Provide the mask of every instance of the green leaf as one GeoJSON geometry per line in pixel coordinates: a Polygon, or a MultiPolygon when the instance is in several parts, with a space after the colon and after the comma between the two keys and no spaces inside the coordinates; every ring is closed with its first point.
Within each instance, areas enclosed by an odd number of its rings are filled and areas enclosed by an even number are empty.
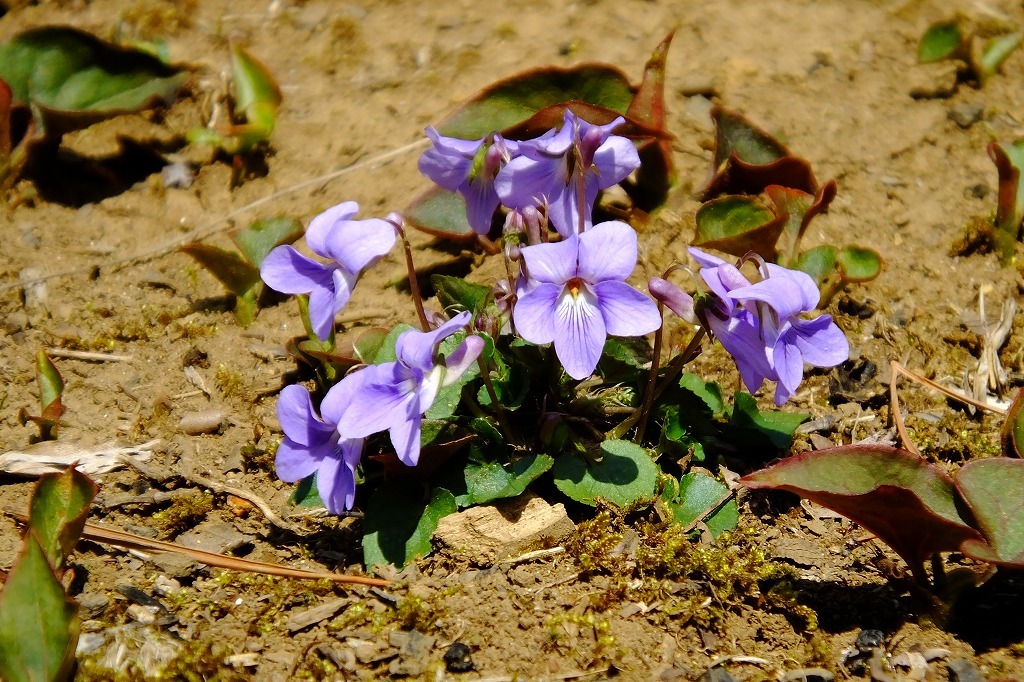
{"type": "Polygon", "coordinates": [[[426,502],[422,486],[413,481],[398,480],[384,482],[372,495],[365,513],[363,545],[364,561],[367,566],[391,564],[401,568],[414,559],[428,554],[432,549],[430,539],[441,518],[457,511],[457,506],[454,496],[445,488],[435,488],[426,502]]]}
{"type": "Polygon", "coordinates": [[[37,381],[40,393],[40,403],[44,412],[52,405],[61,401],[64,385],[62,377],[55,365],[43,349],[37,352],[36,361],[37,381]]]}
{"type": "Polygon", "coordinates": [[[844,281],[851,282],[865,282],[875,279],[880,273],[882,265],[881,256],[873,249],[853,245],[846,246],[839,250],[836,258],[838,268],[844,281]]]}
{"type": "Polygon", "coordinates": [[[316,473],[300,480],[296,485],[288,499],[289,504],[297,506],[320,508],[325,506],[319,494],[316,482],[316,473]]]}
{"type": "Polygon", "coordinates": [[[59,474],[46,474],[40,477],[30,502],[29,522],[43,550],[54,569],[59,572],[63,570],[66,560],[78,542],[87,519],[91,502],[98,491],[96,484],[86,475],[73,468],[69,468],[59,474]]]}
{"type": "Polygon", "coordinates": [[[822,245],[801,253],[795,264],[795,268],[804,272],[811,276],[819,287],[830,275],[836,271],[838,254],[836,247],[829,245],[822,245]]]}
{"type": "Polygon", "coordinates": [[[1024,568],[1024,498],[1020,495],[1024,487],[1024,460],[998,457],[971,461],[964,465],[956,475],[955,484],[970,510],[988,544],[975,540],[968,540],[962,547],[963,551],[974,558],[1009,567],[1024,568]]]}
{"type": "Polygon", "coordinates": [[[65,596],[63,587],[48,562],[44,551],[35,533],[30,530],[26,535],[22,551],[9,573],[0,598],[0,677],[8,682],[31,682],[51,680],[66,680],[71,678],[80,628],[76,604],[65,596]]]}
{"type": "Polygon", "coordinates": [[[789,151],[785,146],[768,133],[737,112],[721,107],[714,107],[710,113],[716,130],[716,140],[714,158],[714,166],[719,169],[734,153],[738,160],[757,165],[766,165],[789,155],[789,151]]]}
{"type": "Polygon", "coordinates": [[[590,464],[578,453],[565,453],[555,460],[553,471],[556,487],[573,500],[593,506],[599,497],[621,506],[653,494],[659,470],[646,449],[627,441],[615,440],[601,443],[602,459],[590,464]]]}
{"type": "Polygon", "coordinates": [[[678,384],[680,388],[690,392],[700,399],[715,418],[720,418],[729,414],[729,408],[722,395],[721,388],[715,381],[706,381],[694,373],[684,372],[681,377],[678,384]]]}
{"type": "Polygon", "coordinates": [[[762,412],[758,410],[756,400],[746,392],[737,392],[734,397],[735,406],[730,423],[732,428],[745,434],[748,442],[764,444],[782,450],[790,447],[793,434],[798,426],[809,418],[809,414],[788,412],[777,410],[762,412]]]}
{"type": "Polygon", "coordinates": [[[1024,37],[1024,33],[1017,32],[997,36],[988,40],[982,50],[978,66],[983,79],[994,75],[1005,61],[1020,45],[1024,37]]]}
{"type": "Polygon", "coordinates": [[[391,330],[384,339],[379,348],[373,360],[373,364],[382,364],[388,362],[392,362],[397,360],[396,347],[398,337],[404,332],[415,328],[410,325],[404,323],[400,323],[391,330]]]}
{"type": "Polygon", "coordinates": [[[646,337],[607,337],[602,353],[602,359],[610,358],[630,368],[637,369],[648,369],[652,360],[652,349],[646,337]]]}
{"type": "Polygon", "coordinates": [[[143,51],[111,45],[88,33],[68,27],[44,26],[20,33],[0,46],[0,77],[9,84],[17,101],[31,105],[42,132],[57,136],[110,117],[155,106],[159,102],[170,103],[187,78],[187,73],[167,65],[143,51]]]}
{"type": "Polygon", "coordinates": [[[837,182],[830,180],[821,186],[816,196],[802,190],[775,185],[767,186],[764,191],[774,206],[777,215],[785,214],[787,218],[785,227],[788,243],[787,261],[792,261],[799,249],[799,245],[811,221],[816,215],[826,212],[829,206],[834,199],[838,190],[837,182]]]}
{"type": "Polygon", "coordinates": [[[62,395],[64,387],[63,380],[59,372],[44,350],[38,350],[36,357],[37,382],[40,394],[41,414],[37,416],[29,415],[24,408],[20,409],[18,415],[20,423],[24,425],[31,421],[38,426],[40,434],[40,440],[53,440],[57,438],[61,415],[66,411],[62,401],[62,395]]]}
{"type": "Polygon", "coordinates": [[[361,333],[356,339],[353,345],[354,354],[362,363],[369,364],[375,364],[378,355],[381,349],[384,345],[389,334],[387,329],[378,327],[369,329],[361,333]]]}
{"type": "Polygon", "coordinates": [[[913,453],[883,445],[851,445],[798,454],[770,467],[745,476],[740,481],[748,487],[788,490],[833,510],[860,524],[884,541],[916,572],[932,553],[945,551],[956,551],[966,539],[981,540],[981,535],[967,524],[957,510],[953,481],[946,473],[913,453]]]}
{"type": "Polygon", "coordinates": [[[739,257],[753,251],[761,255],[767,261],[774,261],[777,253],[776,244],[786,224],[786,215],[778,215],[754,197],[740,196],[726,196],[703,204],[696,213],[696,235],[692,245],[704,248],[714,248],[739,257]]]}
{"type": "MultiPolygon", "coordinates": [[[[687,526],[705,514],[713,505],[721,503],[722,498],[730,491],[726,485],[706,474],[693,472],[686,474],[678,481],[672,478],[662,491],[662,498],[670,509],[676,522],[687,526]]],[[[703,520],[714,538],[737,527],[739,515],[735,499],[729,499],[716,511],[703,520]]]]}
{"type": "Polygon", "coordinates": [[[551,66],[524,71],[493,83],[469,98],[447,117],[435,126],[441,135],[469,140],[479,139],[494,131],[502,131],[529,118],[545,107],[575,100],[597,105],[625,114],[633,100],[633,91],[625,74],[615,67],[603,64],[584,64],[567,68],[551,66]]]}
{"type": "Polygon", "coordinates": [[[242,154],[269,140],[276,123],[277,114],[282,98],[279,85],[267,66],[236,44],[231,44],[231,52],[235,114],[243,114],[246,124],[227,125],[217,129],[204,128],[190,131],[187,137],[190,142],[217,146],[229,154],[242,154]]]}
{"type": "Polygon", "coordinates": [[[433,235],[452,239],[469,241],[476,238],[476,233],[468,223],[466,202],[460,194],[435,185],[416,197],[401,211],[405,221],[416,228],[433,235]]]}
{"type": "Polygon", "coordinates": [[[920,39],[918,47],[918,62],[923,64],[937,61],[954,56],[965,41],[965,37],[961,33],[958,20],[935,23],[927,29],[920,39]]]}
{"type": "Polygon", "coordinates": [[[248,262],[259,268],[269,252],[278,246],[294,242],[303,236],[304,231],[300,222],[294,218],[282,217],[254,221],[247,228],[233,231],[229,234],[248,262]]]}
{"type": "Polygon", "coordinates": [[[471,463],[464,468],[464,493],[457,494],[455,500],[460,507],[482,504],[495,500],[518,496],[524,492],[528,485],[553,466],[555,460],[546,454],[532,454],[517,460],[510,465],[503,465],[497,462],[489,462],[477,464],[471,463]]]}
{"type": "MultiPolygon", "coordinates": [[[[424,418],[444,420],[453,416],[461,400],[463,387],[472,380],[479,376],[480,369],[478,364],[473,364],[462,374],[456,382],[439,390],[433,404],[424,414],[424,418]]],[[[439,346],[439,351],[443,357],[447,357],[456,350],[466,338],[466,333],[461,331],[444,339],[439,346]]]]}
{"type": "Polygon", "coordinates": [[[818,186],[809,162],[791,155],[789,151],[781,142],[737,112],[717,106],[710,111],[717,132],[712,166],[704,186],[698,193],[704,201],[723,194],[758,194],[771,185],[779,185],[817,195],[818,186]]]}
{"type": "Polygon", "coordinates": [[[462,278],[438,274],[433,274],[430,279],[431,283],[435,290],[439,302],[445,310],[453,309],[470,311],[475,318],[484,308],[491,294],[491,289],[487,286],[471,283],[462,278]]]}
{"type": "Polygon", "coordinates": [[[247,121],[264,129],[268,138],[276,123],[276,112],[282,100],[282,96],[279,85],[267,66],[239,45],[234,42],[231,46],[232,69],[235,101],[235,108],[244,112],[247,121]]]}
{"type": "Polygon", "coordinates": [[[190,256],[206,269],[223,284],[229,291],[237,296],[243,296],[251,289],[261,282],[260,272],[259,268],[243,259],[237,252],[230,251],[214,246],[198,242],[194,242],[180,247],[180,251],[190,256]]]}

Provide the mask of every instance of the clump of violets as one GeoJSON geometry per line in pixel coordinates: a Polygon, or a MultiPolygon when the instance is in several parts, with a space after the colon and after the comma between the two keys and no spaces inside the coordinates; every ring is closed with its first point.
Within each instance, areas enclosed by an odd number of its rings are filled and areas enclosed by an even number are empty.
{"type": "Polygon", "coordinates": [[[635,267],[637,259],[637,239],[635,231],[625,223],[614,221],[597,224],[580,235],[572,234],[562,242],[529,246],[520,249],[527,274],[520,284],[513,318],[517,332],[526,340],[536,344],[553,343],[556,354],[568,374],[575,379],[584,379],[592,374],[598,364],[607,336],[641,336],[660,328],[661,318],[655,302],[625,282],[635,267]]]}
{"type": "MultiPolygon", "coordinates": [[[[549,345],[568,378],[586,381],[596,372],[609,337],[641,337],[660,330],[662,320],[658,302],[711,333],[735,359],[744,385],[754,393],[768,380],[776,383],[775,404],[783,405],[801,383],[804,365],[833,366],[849,357],[849,343],[829,315],[805,318],[818,304],[819,292],[809,275],[758,260],[760,278],[752,282],[736,266],[697,249],[690,249],[708,291],[692,296],[660,277],[649,279],[650,296],[627,283],[638,262],[638,234],[622,221],[591,222],[598,192],[622,181],[641,164],[632,141],[612,133],[625,121],[621,116],[603,126],[584,121],[567,108],[561,127],[532,140],[508,141],[496,132],[476,140],[450,139],[427,127],[432,147],[419,158],[419,169],[436,184],[464,196],[469,224],[480,237],[489,234],[499,208],[507,210],[500,251],[506,275],[491,288],[467,283],[449,291],[448,303],[473,309],[448,315],[427,315],[419,298],[410,246],[405,242],[410,285],[422,328],[393,336],[393,360],[355,367],[328,389],[317,411],[306,388],[291,385],[282,391],[276,410],[285,435],[276,455],[277,475],[290,483],[317,474],[317,489],[328,510],[338,514],[352,508],[365,439],[386,431],[398,460],[412,468],[420,463],[424,417],[447,387],[468,385],[467,372],[478,363],[482,381],[462,404],[470,413],[456,413],[447,423],[458,433],[467,433],[495,444],[501,436],[519,447],[516,429],[508,430],[508,414],[542,424],[558,410],[574,411],[564,382],[540,382],[513,376],[511,366],[527,375],[535,368],[524,367],[516,349],[526,344],[549,345]],[[464,332],[465,337],[443,355],[440,350],[445,339],[464,332]],[[552,394],[523,399],[529,390],[550,390],[552,394]],[[491,383],[499,378],[506,382],[500,395],[491,383]],[[502,405],[502,397],[515,395],[516,405],[502,405]],[[475,288],[477,293],[461,299],[457,292],[475,288]]],[[[309,294],[309,329],[332,348],[334,318],[348,300],[360,273],[390,251],[399,236],[405,241],[400,215],[392,214],[385,220],[353,220],[359,206],[347,201],[314,218],[306,235],[310,248],[327,263],[307,258],[290,246],[278,247],[265,259],[261,272],[268,286],[281,292],[309,294]]],[[[644,406],[612,430],[622,434],[635,423],[642,439],[659,369],[657,358],[651,363],[644,406]]]]}
{"type": "Polygon", "coordinates": [[[360,208],[356,202],[348,201],[332,207],[312,220],[305,235],[308,246],[317,255],[330,260],[326,264],[304,256],[290,245],[279,246],[272,250],[263,261],[260,272],[264,283],[282,294],[309,294],[309,319],[313,332],[322,340],[327,340],[332,332],[335,317],[347,303],[361,271],[371,266],[390,251],[396,240],[396,231],[402,220],[397,214],[389,215],[387,220],[378,219],[352,220],[360,208]]]}
{"type": "MultiPolygon", "coordinates": [[[[744,384],[753,393],[758,391],[766,379],[776,382],[775,405],[782,406],[802,382],[804,363],[820,367],[832,367],[849,358],[849,342],[830,315],[822,314],[810,320],[799,316],[816,309],[820,294],[812,278],[805,273],[769,263],[761,263],[762,279],[752,284],[736,266],[691,246],[689,252],[701,267],[700,274],[710,290],[710,296],[703,296],[696,307],[696,314],[714,336],[734,358],[744,384]]],[[[652,292],[678,315],[688,317],[694,313],[693,299],[664,280],[654,277],[649,285],[652,292]]]]}

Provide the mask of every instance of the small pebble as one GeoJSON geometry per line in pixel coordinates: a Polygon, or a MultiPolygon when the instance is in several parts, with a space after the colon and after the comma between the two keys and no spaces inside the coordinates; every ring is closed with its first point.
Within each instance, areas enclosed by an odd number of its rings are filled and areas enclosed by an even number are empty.
{"type": "Polygon", "coordinates": [[[148,607],[143,606],[140,604],[132,604],[127,609],[128,615],[141,624],[146,625],[152,625],[156,620],[156,614],[148,607]]]}
{"type": "Polygon", "coordinates": [[[183,415],[179,423],[181,430],[188,435],[196,435],[213,433],[219,430],[224,420],[224,413],[219,410],[214,409],[195,412],[190,412],[183,415]]]}
{"type": "Polygon", "coordinates": [[[178,594],[182,589],[179,581],[175,579],[167,577],[161,573],[154,581],[152,589],[154,593],[162,597],[178,594]]]}
{"type": "Polygon", "coordinates": [[[963,129],[967,129],[982,119],[985,107],[981,104],[961,103],[957,103],[951,107],[947,115],[950,120],[963,129]]]}
{"type": "Polygon", "coordinates": [[[193,173],[187,164],[179,162],[175,162],[161,168],[161,181],[166,188],[179,189],[185,189],[189,188],[193,185],[194,179],[193,173]]]}
{"type": "Polygon", "coordinates": [[[949,682],[985,682],[985,677],[975,665],[966,659],[957,659],[947,663],[949,682]]]}
{"type": "Polygon", "coordinates": [[[474,665],[471,656],[470,648],[465,644],[457,640],[448,648],[443,656],[446,668],[450,672],[467,672],[473,669],[474,665]]]}

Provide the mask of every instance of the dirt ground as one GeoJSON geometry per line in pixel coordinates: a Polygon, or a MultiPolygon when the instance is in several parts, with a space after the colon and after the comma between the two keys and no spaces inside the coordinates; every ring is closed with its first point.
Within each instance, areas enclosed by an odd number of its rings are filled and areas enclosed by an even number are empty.
{"type": "MultiPolygon", "coordinates": [[[[307,220],[342,200],[357,200],[366,216],[398,210],[427,183],[415,170],[425,126],[495,78],[535,65],[607,61],[638,78],[647,56],[672,26],[678,28],[667,66],[668,124],[682,181],[664,210],[641,231],[641,279],[682,258],[710,157],[709,98],[744,112],[811,162],[819,179],[835,178],[841,189],[828,215],[815,220],[805,245],[854,242],[877,249],[887,262],[879,280],[847,291],[829,309],[851,340],[852,359],[881,369],[858,384],[821,371],[809,377],[790,406],[829,420],[830,428],[798,438],[798,449],[861,439],[887,430],[887,362],[893,358],[942,383],[959,387],[979,355],[979,293],[984,289],[988,318],[1021,292],[1021,275],[989,254],[950,255],[969,221],[993,213],[997,178],[984,146],[1024,136],[1024,53],[1015,54],[983,89],[953,84],[949,65],[916,65],[916,41],[930,22],[950,16],[956,3],[938,1],[738,0],[429,3],[409,1],[58,0],[19,8],[0,17],[0,41],[31,25],[70,24],[104,36],[165,37],[173,59],[192,65],[197,75],[182,98],[164,113],[121,117],[66,137],[64,146],[93,162],[117,153],[123,135],[198,164],[191,188],[165,188],[157,166],[136,165],[116,194],[77,178],[95,168],[88,164],[18,184],[0,215],[5,242],[0,261],[0,452],[25,448],[34,430],[18,423],[18,409],[38,406],[33,357],[40,347],[109,352],[129,358],[115,362],[56,359],[67,384],[61,442],[138,444],[159,438],[150,462],[192,506],[142,497],[169,487],[130,468],[103,475],[92,521],[167,541],[189,532],[220,532],[239,556],[296,567],[359,572],[358,520],[303,516],[286,504],[292,487],[277,480],[264,448],[280,435],[273,398],[293,364],[282,348],[302,330],[292,301],[265,309],[247,330],[236,325],[220,284],[175,248],[196,237],[227,247],[227,229],[279,214],[307,220]],[[241,41],[278,76],[285,96],[265,174],[230,189],[231,166],[181,144],[185,130],[205,123],[228,70],[227,40],[241,41]],[[259,513],[180,477],[184,473],[252,491],[304,532],[298,535],[274,527],[259,513]],[[216,434],[186,435],[181,416],[212,408],[225,414],[216,434]],[[186,377],[186,364],[206,383],[202,392],[186,377]]],[[[600,570],[583,574],[573,551],[487,567],[443,550],[420,562],[384,593],[276,580],[136,555],[87,541],[74,558],[90,653],[81,654],[80,677],[137,679],[175,661],[164,676],[183,679],[351,679],[407,675],[424,679],[698,679],[716,662],[739,680],[779,679],[790,670],[822,666],[841,678],[864,676],[842,654],[866,627],[880,629],[893,656],[918,647],[949,650],[919,674],[946,680],[948,662],[965,658],[990,679],[1024,677],[1021,582],[998,576],[942,629],[924,616],[892,554],[855,526],[784,497],[756,493],[741,500],[742,543],[763,548],[789,573],[795,602],[816,612],[817,624],[755,592],[726,603],[715,620],[665,609],[676,583],[660,601],[642,602],[600,570]],[[131,587],[151,593],[159,576],[178,579],[181,592],[158,595],[167,616],[144,626],[129,612],[131,587]],[[447,673],[441,656],[455,640],[469,645],[474,671],[447,673]],[[289,629],[294,614],[342,598],[338,611],[307,627],[289,629]]],[[[950,468],[998,449],[998,416],[968,416],[925,389],[905,382],[900,395],[923,452],[950,468]]],[[[344,331],[413,319],[398,250],[362,280],[342,318],[344,331]]],[[[418,266],[473,277],[483,259],[415,234],[418,266]]],[[[1024,24],[1020,4],[996,0],[961,7],[974,15],[1024,24]]],[[[0,476],[0,509],[25,509],[32,482],[0,476]]],[[[20,531],[10,517],[0,517],[0,566],[7,569],[16,555],[20,531]]],[[[717,372],[726,387],[737,381],[720,351],[701,356],[694,371],[717,372]]],[[[1000,355],[1012,378],[1021,380],[1021,335],[1016,327],[1000,355]]]]}

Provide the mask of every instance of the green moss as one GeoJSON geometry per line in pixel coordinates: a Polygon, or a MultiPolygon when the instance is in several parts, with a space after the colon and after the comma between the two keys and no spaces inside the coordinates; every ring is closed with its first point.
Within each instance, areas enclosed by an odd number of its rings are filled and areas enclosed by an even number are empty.
{"type": "Polygon", "coordinates": [[[245,398],[248,392],[248,386],[240,373],[232,370],[225,364],[219,362],[215,371],[214,382],[217,387],[225,397],[234,397],[245,398]]]}
{"type": "Polygon", "coordinates": [[[593,518],[580,524],[577,534],[567,545],[584,575],[605,574],[609,579],[606,587],[591,597],[593,608],[604,611],[626,601],[663,602],[662,608],[651,616],[693,622],[704,627],[719,627],[726,613],[748,603],[773,608],[800,622],[808,632],[817,629],[817,618],[813,610],[799,602],[793,586],[791,570],[784,565],[771,561],[752,530],[739,530],[722,535],[712,544],[703,544],[694,539],[675,523],[661,520],[669,515],[657,513],[660,502],[643,502],[623,510],[602,506],[593,518]]]}
{"type": "Polygon", "coordinates": [[[155,523],[164,534],[172,534],[180,532],[198,523],[213,510],[213,497],[210,493],[203,492],[185,496],[175,498],[169,507],[155,513],[152,517],[155,523]]]}

